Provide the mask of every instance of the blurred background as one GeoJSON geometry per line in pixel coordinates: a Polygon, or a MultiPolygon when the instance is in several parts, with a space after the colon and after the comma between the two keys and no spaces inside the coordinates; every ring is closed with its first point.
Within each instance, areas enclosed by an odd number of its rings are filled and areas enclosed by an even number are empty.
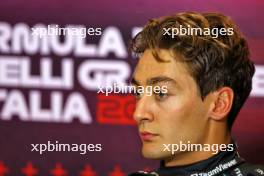
{"type": "Polygon", "coordinates": [[[149,19],[170,14],[186,11],[211,12],[220,12],[232,18],[240,28],[248,40],[251,51],[251,56],[257,67],[257,71],[254,77],[254,86],[250,97],[241,111],[233,129],[233,137],[237,140],[241,156],[250,162],[264,164],[264,68],[264,36],[263,32],[264,2],[260,0],[232,0],[163,0],[105,1],[101,0],[91,1],[78,0],[70,1],[32,1],[13,0],[13,1],[0,1],[0,146],[0,176],[7,175],[17,176],[22,175],[31,176],[35,175],[72,176],[123,176],[133,171],[153,169],[159,165],[159,161],[151,161],[142,158],[140,152],[140,142],[132,115],[134,107],[134,99],[129,95],[114,95],[106,96],[97,93],[99,85],[108,85],[114,82],[127,83],[133,71],[136,61],[127,50],[127,43],[149,19]],[[50,143],[89,144],[102,144],[102,151],[82,153],[78,152],[46,152],[42,154],[32,150],[32,144],[47,144],[49,140],[50,143]],[[61,27],[71,26],[93,30],[99,27],[100,35],[74,36],[60,36],[52,35],[40,36],[32,35],[33,29],[41,27],[47,27],[47,25],[57,25],[61,27]]]}

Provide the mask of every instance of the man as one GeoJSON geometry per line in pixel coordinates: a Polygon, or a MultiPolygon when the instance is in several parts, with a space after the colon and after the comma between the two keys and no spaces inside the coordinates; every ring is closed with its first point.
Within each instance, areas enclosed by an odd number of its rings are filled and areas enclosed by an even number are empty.
{"type": "Polygon", "coordinates": [[[156,91],[150,96],[143,92],[136,92],[137,102],[134,117],[138,125],[139,132],[142,142],[142,155],[147,158],[161,160],[161,165],[158,170],[151,172],[138,172],[130,176],[145,175],[175,176],[180,175],[205,176],[220,175],[264,175],[264,168],[260,166],[254,166],[245,162],[239,155],[235,143],[230,136],[231,128],[238,113],[248,97],[252,88],[252,78],[255,70],[253,62],[249,58],[249,49],[246,41],[230,18],[217,13],[203,13],[187,12],[151,20],[132,41],[130,49],[140,57],[133,76],[132,83],[136,88],[140,86],[166,87],[166,91],[156,91]]]}

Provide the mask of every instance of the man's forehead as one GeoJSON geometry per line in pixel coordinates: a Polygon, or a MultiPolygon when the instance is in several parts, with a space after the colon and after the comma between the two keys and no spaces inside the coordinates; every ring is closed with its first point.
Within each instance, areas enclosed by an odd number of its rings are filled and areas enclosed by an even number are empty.
{"type": "Polygon", "coordinates": [[[168,61],[164,62],[158,61],[153,54],[153,51],[148,49],[149,50],[146,50],[140,58],[138,63],[137,64],[135,71],[135,73],[143,74],[143,73],[147,74],[145,73],[160,75],[165,72],[171,70],[168,68],[172,66],[171,63],[172,59],[170,57],[166,56],[165,58],[164,54],[162,54],[163,58],[161,59],[165,59],[168,61]],[[171,62],[170,60],[171,59],[171,62]]]}
{"type": "Polygon", "coordinates": [[[146,50],[143,54],[138,63],[134,72],[133,77],[137,82],[138,83],[144,84],[148,84],[159,81],[159,82],[163,81],[164,82],[178,82],[179,77],[183,77],[185,75],[183,74],[188,74],[184,65],[182,61],[180,62],[175,61],[176,59],[171,56],[168,50],[160,50],[159,55],[165,62],[161,62],[156,59],[153,55],[151,50],[146,50]]]}
{"type": "Polygon", "coordinates": [[[169,50],[165,49],[146,49],[141,56],[140,59],[141,60],[145,58],[149,58],[151,60],[156,61],[154,62],[160,64],[163,63],[168,63],[174,60],[169,50]]]}

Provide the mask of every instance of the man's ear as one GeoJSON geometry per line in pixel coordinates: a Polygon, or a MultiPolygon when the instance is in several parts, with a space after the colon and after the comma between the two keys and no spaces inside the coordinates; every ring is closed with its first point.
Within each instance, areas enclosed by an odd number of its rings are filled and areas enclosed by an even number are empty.
{"type": "Polygon", "coordinates": [[[213,92],[213,97],[212,108],[210,112],[210,117],[215,120],[221,120],[225,118],[230,111],[232,106],[234,95],[234,93],[232,89],[228,87],[223,87],[213,92]]]}

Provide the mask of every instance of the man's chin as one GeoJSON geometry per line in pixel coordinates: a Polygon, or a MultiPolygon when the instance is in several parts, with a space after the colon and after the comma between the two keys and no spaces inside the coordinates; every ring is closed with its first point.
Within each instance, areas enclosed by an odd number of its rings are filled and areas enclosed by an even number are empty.
{"type": "Polygon", "coordinates": [[[165,151],[164,153],[161,147],[147,146],[143,146],[142,149],[142,154],[145,158],[150,159],[159,159],[159,160],[167,157],[165,156],[169,154],[165,154],[167,153],[165,151]]]}
{"type": "Polygon", "coordinates": [[[160,159],[160,156],[158,155],[153,154],[149,152],[143,152],[142,150],[142,154],[144,158],[149,159],[160,159]]]}

